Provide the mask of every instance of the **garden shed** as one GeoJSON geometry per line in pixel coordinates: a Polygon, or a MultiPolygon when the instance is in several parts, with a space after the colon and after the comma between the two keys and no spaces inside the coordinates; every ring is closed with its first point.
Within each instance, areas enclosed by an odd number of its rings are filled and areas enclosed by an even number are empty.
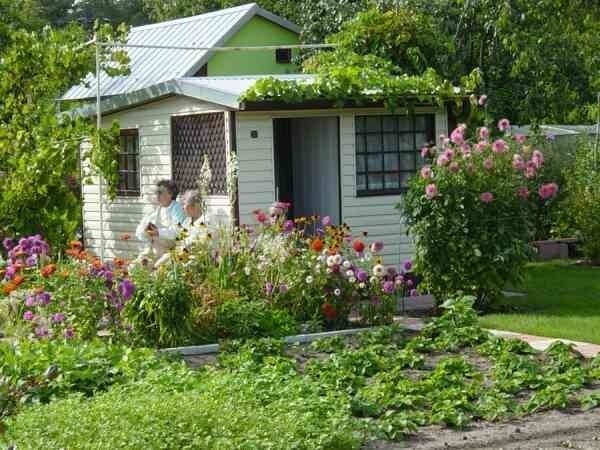
{"type": "MultiPolygon", "coordinates": [[[[143,48],[144,52],[131,52],[132,75],[106,80],[100,105],[103,127],[117,120],[121,128],[120,183],[116,200],[101,199],[98,177],[83,186],[83,208],[84,240],[86,247],[98,254],[101,243],[106,256],[130,256],[140,250],[141,242],[121,239],[124,234],[133,236],[137,223],[153,206],[154,185],[159,179],[173,178],[182,190],[195,188],[205,154],[209,157],[212,173],[208,203],[211,223],[233,220],[241,224],[254,222],[252,211],[267,208],[276,200],[292,202],[292,215],[329,215],[336,223],[346,223],[356,232],[367,232],[370,240],[381,240],[386,244],[383,253],[389,263],[396,263],[412,254],[411,244],[403,229],[399,212],[395,207],[410,178],[421,165],[420,149],[423,144],[436,142],[436,136],[448,133],[448,114],[445,107],[411,100],[411,110],[400,108],[392,114],[379,102],[367,102],[361,106],[351,102],[340,104],[329,101],[282,103],[270,101],[242,102],[243,94],[265,75],[222,75],[198,74],[196,68],[207,59],[204,53],[187,60],[188,71],[178,69],[181,54],[176,51],[143,48]],[[226,180],[228,151],[237,154],[238,172],[235,204],[231,206],[226,180]]],[[[194,20],[189,18],[150,26],[153,42],[160,42],[159,30],[164,30],[168,37],[194,20]]],[[[78,86],[65,95],[65,100],[91,99],[95,89],[78,86]]],[[[314,76],[278,73],[271,77],[298,83],[313,83],[314,76]]],[[[290,28],[286,22],[254,6],[249,7],[250,14],[290,28]]],[[[96,106],[90,103],[77,111],[89,117],[96,115],[96,106]]],[[[189,36],[181,39],[189,44],[189,36]]]]}

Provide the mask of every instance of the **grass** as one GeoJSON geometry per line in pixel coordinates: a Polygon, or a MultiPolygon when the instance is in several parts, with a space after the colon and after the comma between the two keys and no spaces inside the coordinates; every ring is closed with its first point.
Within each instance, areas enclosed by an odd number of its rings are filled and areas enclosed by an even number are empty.
{"type": "Polygon", "coordinates": [[[499,329],[549,337],[557,337],[600,344],[600,268],[575,266],[571,261],[554,261],[543,263],[531,263],[526,269],[526,278],[523,286],[518,289],[525,292],[527,296],[506,298],[499,303],[505,312],[486,315],[480,318],[481,325],[487,328],[499,329]]]}

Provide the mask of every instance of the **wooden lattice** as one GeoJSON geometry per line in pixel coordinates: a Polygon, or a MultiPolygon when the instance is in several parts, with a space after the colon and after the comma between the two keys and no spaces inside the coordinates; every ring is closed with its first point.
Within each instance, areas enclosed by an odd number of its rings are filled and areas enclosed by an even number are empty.
{"type": "Polygon", "coordinates": [[[208,113],[193,115],[172,117],[172,150],[173,178],[182,192],[188,189],[198,189],[197,181],[200,174],[204,158],[204,154],[208,154],[211,167],[212,175],[209,191],[210,195],[226,195],[226,149],[224,113],[208,113]]]}

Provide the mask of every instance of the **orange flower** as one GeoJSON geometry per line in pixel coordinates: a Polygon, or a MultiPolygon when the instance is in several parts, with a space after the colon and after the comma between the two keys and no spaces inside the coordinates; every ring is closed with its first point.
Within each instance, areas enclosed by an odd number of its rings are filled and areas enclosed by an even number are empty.
{"type": "Polygon", "coordinates": [[[75,258],[79,258],[81,251],[77,249],[71,248],[73,249],[67,249],[65,252],[65,254],[75,258]]]}
{"type": "Polygon", "coordinates": [[[13,283],[17,286],[21,285],[25,279],[22,275],[17,275],[12,279],[13,283]]]}
{"type": "Polygon", "coordinates": [[[14,282],[10,281],[5,284],[4,283],[3,290],[4,295],[8,295],[12,292],[17,289],[17,287],[14,282]]]}
{"type": "Polygon", "coordinates": [[[74,240],[72,242],[71,240],[69,244],[71,248],[72,249],[80,249],[82,248],[82,244],[80,241],[74,240]]]}
{"type": "Polygon", "coordinates": [[[44,288],[42,287],[38,287],[34,289],[34,293],[36,294],[40,294],[44,292],[44,288]]]}
{"type": "Polygon", "coordinates": [[[100,259],[96,258],[92,261],[92,266],[93,268],[98,270],[102,268],[102,263],[100,259]]]}
{"type": "Polygon", "coordinates": [[[60,277],[64,278],[68,278],[69,276],[69,272],[67,271],[61,271],[59,274],[60,277]]]}
{"type": "Polygon", "coordinates": [[[47,278],[53,274],[56,270],[56,265],[54,264],[48,264],[41,269],[41,276],[45,278],[47,278]]]}
{"type": "Polygon", "coordinates": [[[123,258],[116,257],[118,258],[114,258],[114,265],[119,268],[123,267],[125,264],[125,262],[123,258]]]}
{"type": "Polygon", "coordinates": [[[80,268],[78,274],[82,277],[86,276],[88,274],[86,270],[82,268],[80,268]]]}
{"type": "Polygon", "coordinates": [[[316,238],[311,242],[310,247],[311,249],[316,252],[320,252],[322,251],[324,246],[324,242],[319,238],[316,238]]]}
{"type": "Polygon", "coordinates": [[[131,239],[131,235],[127,233],[123,233],[120,237],[120,240],[125,241],[127,241],[131,239]]]}

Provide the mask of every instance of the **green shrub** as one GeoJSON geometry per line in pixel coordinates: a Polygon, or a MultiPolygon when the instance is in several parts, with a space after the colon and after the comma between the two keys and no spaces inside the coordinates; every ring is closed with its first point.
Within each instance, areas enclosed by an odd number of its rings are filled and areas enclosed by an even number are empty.
{"type": "MultiPolygon", "coordinates": [[[[546,180],[542,169],[545,158],[542,153],[507,133],[492,142],[489,138],[490,131],[485,127],[478,129],[479,139],[474,142],[467,141],[467,128],[462,124],[437,147],[423,149],[423,156],[435,166],[425,166],[410,182],[410,186],[400,205],[408,227],[407,232],[415,239],[416,261],[416,272],[422,275],[424,285],[441,303],[447,297],[462,293],[475,295],[477,301],[476,306],[482,308],[500,296],[502,290],[508,282],[518,283],[521,279],[524,265],[530,257],[531,249],[529,243],[533,236],[534,205],[550,203],[557,192],[557,185],[546,180]]],[[[501,129],[508,125],[508,121],[503,119],[501,129]]]]}
{"type": "Polygon", "coordinates": [[[76,341],[25,341],[14,344],[6,342],[0,343],[0,417],[12,414],[19,404],[38,403],[46,403],[54,399],[76,392],[89,396],[106,389],[113,384],[122,383],[139,378],[150,370],[169,365],[164,358],[160,358],[150,349],[132,349],[118,345],[109,345],[99,341],[86,342],[76,341]]]}
{"type": "Polygon", "coordinates": [[[567,197],[562,204],[573,225],[582,239],[581,247],[586,257],[594,264],[600,264],[600,156],[595,156],[592,145],[582,145],[576,155],[576,161],[573,169],[567,172],[567,197]]]}

